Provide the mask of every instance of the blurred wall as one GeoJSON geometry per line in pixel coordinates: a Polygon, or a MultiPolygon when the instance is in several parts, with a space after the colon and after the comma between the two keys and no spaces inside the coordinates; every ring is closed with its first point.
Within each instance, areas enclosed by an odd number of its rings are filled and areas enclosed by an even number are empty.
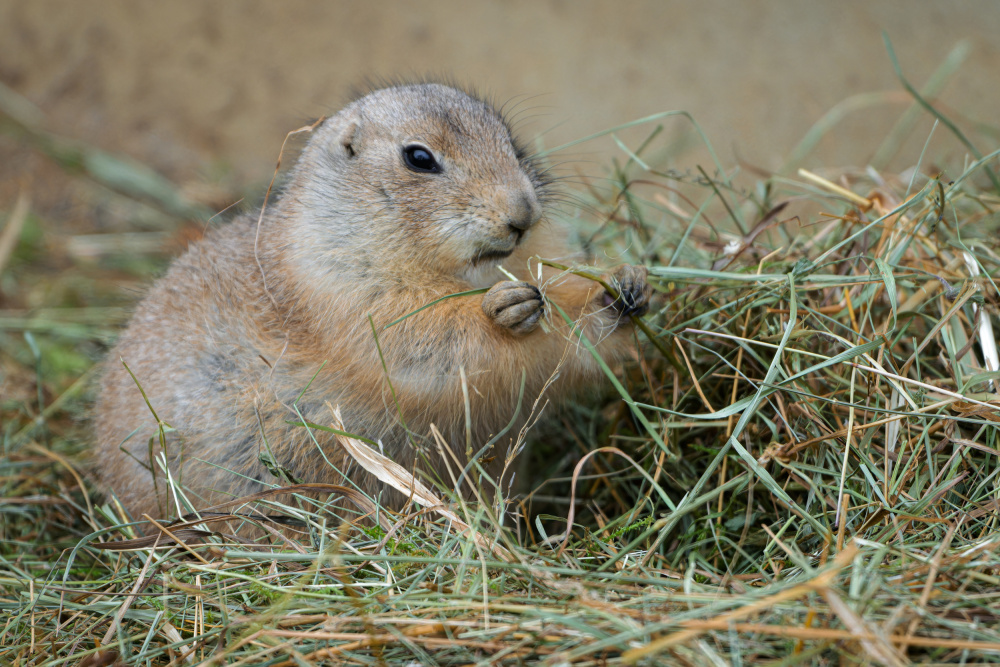
{"type": "MultiPolygon", "coordinates": [[[[900,91],[879,33],[888,31],[906,74],[919,88],[959,40],[967,39],[972,50],[961,69],[952,77],[941,99],[966,122],[998,123],[1000,104],[1000,4],[997,0],[838,0],[763,0],[680,2],[593,2],[558,0],[395,2],[205,2],[1,0],[0,5],[0,80],[32,100],[47,113],[52,130],[134,156],[184,182],[199,179],[219,160],[238,179],[254,182],[269,179],[283,135],[309,118],[335,110],[364,76],[444,73],[493,93],[500,102],[523,95],[530,132],[546,131],[549,146],[661,110],[686,109],[702,124],[727,165],[739,159],[773,169],[824,111],[862,91],[900,91]]],[[[820,165],[863,164],[909,102],[898,94],[888,104],[849,118],[820,144],[814,160],[820,165]]],[[[607,139],[576,154],[596,163],[615,148],[607,139]]],[[[924,141],[920,135],[897,161],[911,160],[924,141]]]]}

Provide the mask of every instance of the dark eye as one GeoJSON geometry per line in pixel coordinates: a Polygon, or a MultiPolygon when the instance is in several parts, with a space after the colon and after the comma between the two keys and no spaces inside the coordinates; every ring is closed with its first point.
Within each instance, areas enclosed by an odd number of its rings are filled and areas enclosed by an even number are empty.
{"type": "Polygon", "coordinates": [[[441,171],[441,167],[435,159],[432,153],[426,148],[420,145],[413,144],[403,147],[403,158],[408,168],[416,172],[429,173],[437,173],[441,171]]]}

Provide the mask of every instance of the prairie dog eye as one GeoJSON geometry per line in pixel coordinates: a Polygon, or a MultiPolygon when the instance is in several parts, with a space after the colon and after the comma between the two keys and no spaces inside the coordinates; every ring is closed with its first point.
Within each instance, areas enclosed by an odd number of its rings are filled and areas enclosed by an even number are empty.
{"type": "Polygon", "coordinates": [[[403,158],[406,165],[412,171],[423,173],[440,173],[441,167],[430,150],[422,145],[416,144],[408,144],[403,149],[403,158]]]}

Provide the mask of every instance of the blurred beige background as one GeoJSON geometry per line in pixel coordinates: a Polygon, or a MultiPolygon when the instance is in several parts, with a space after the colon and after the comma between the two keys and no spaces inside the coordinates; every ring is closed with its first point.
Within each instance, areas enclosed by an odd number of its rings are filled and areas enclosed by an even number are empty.
{"type": "MultiPolygon", "coordinates": [[[[686,109],[702,124],[727,166],[739,160],[774,170],[814,122],[838,103],[861,92],[900,91],[879,33],[887,29],[907,76],[919,89],[960,39],[968,40],[970,53],[938,99],[967,128],[1000,122],[1000,3],[996,0],[908,0],[632,2],[535,1],[339,2],[291,1],[200,2],[3,0],[0,4],[0,80],[34,102],[46,113],[50,130],[137,158],[185,184],[222,170],[241,184],[267,182],[284,135],[310,118],[335,110],[363,77],[445,73],[505,100],[524,95],[529,134],[544,132],[550,146],[662,110],[686,109]]],[[[819,166],[864,165],[910,101],[898,92],[885,103],[852,115],[825,137],[809,160],[819,166]]],[[[14,166],[11,140],[0,137],[0,179],[25,178],[37,162],[20,152],[14,166]]],[[[891,165],[900,169],[913,163],[931,123],[923,122],[891,165]]],[[[574,153],[593,166],[617,149],[606,138],[574,153]]],[[[0,191],[0,209],[8,209],[10,188],[0,191]]]]}

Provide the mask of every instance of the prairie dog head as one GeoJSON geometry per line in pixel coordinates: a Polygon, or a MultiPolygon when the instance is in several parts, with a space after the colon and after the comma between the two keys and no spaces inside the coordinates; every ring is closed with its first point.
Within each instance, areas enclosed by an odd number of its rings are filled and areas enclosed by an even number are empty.
{"type": "Polygon", "coordinates": [[[303,241],[336,261],[360,253],[381,262],[401,262],[460,277],[474,274],[508,257],[536,225],[542,214],[540,198],[546,184],[531,160],[517,144],[506,121],[490,105],[454,88],[437,84],[416,84],[379,89],[356,100],[317,129],[303,153],[285,197],[288,210],[304,222],[303,241]]]}

